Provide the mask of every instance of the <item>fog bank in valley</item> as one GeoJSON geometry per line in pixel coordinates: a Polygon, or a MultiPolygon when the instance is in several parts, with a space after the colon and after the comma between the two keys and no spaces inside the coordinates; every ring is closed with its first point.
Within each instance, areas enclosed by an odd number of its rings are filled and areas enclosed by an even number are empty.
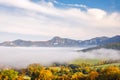
{"type": "Polygon", "coordinates": [[[120,60],[120,51],[119,50],[107,49],[101,48],[103,49],[90,50],[92,51],[84,52],[80,52],[80,57],[86,59],[100,59],[113,60],[120,60]]]}
{"type": "Polygon", "coordinates": [[[73,51],[72,52],[72,48],[56,48],[40,47],[0,47],[0,65],[10,66],[17,67],[25,67],[29,65],[29,64],[38,63],[42,64],[43,65],[49,65],[55,62],[64,63],[65,63],[74,59],[78,58],[79,56],[79,54],[73,51]]]}
{"type": "Polygon", "coordinates": [[[115,60],[116,59],[120,59],[120,51],[108,49],[102,49],[86,52],[77,52],[77,49],[81,49],[79,48],[52,48],[42,47],[44,48],[36,47],[0,47],[0,67],[2,66],[19,67],[26,67],[30,64],[37,63],[39,63],[43,65],[49,65],[55,62],[62,63],[66,63],[73,60],[80,58],[87,59],[111,59],[115,60]]]}

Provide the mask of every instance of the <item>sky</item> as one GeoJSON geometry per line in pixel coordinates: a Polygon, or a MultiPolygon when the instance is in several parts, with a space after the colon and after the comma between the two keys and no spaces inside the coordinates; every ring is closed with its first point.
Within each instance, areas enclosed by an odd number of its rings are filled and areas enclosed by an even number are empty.
{"type": "Polygon", "coordinates": [[[13,40],[17,39],[30,40],[38,41],[43,40],[48,40],[55,36],[59,36],[65,38],[70,38],[78,40],[84,40],[96,37],[105,36],[111,37],[120,34],[120,0],[0,0],[0,42],[5,41],[13,40]]]}

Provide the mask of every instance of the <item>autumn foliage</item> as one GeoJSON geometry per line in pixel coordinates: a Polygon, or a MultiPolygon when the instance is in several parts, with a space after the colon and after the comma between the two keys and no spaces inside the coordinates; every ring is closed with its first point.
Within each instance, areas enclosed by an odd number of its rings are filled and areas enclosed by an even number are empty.
{"type": "Polygon", "coordinates": [[[68,64],[60,65],[53,65],[48,67],[42,66],[38,64],[32,64],[27,67],[28,68],[22,69],[1,69],[0,72],[0,80],[120,80],[120,66],[113,66],[101,67],[91,66],[87,64],[83,64],[77,65],[73,64],[67,65],[68,64]]]}

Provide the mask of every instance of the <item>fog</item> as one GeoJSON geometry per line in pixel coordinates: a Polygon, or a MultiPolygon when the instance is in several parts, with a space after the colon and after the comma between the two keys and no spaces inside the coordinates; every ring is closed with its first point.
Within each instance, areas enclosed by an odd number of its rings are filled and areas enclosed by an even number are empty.
{"type": "Polygon", "coordinates": [[[35,63],[39,63],[43,65],[49,65],[55,62],[64,63],[66,63],[70,61],[79,57],[79,54],[74,51],[76,51],[75,49],[77,48],[56,48],[40,47],[0,47],[0,65],[10,66],[15,67],[25,67],[29,65],[30,64],[35,63]]]}
{"type": "Polygon", "coordinates": [[[0,67],[2,66],[19,67],[27,67],[29,64],[38,63],[42,65],[49,65],[55,62],[62,63],[66,63],[73,60],[80,58],[87,59],[120,59],[120,51],[104,49],[101,49],[88,52],[77,52],[77,50],[83,49],[81,48],[56,48],[40,47],[0,47],[0,67]]]}
{"type": "Polygon", "coordinates": [[[120,60],[120,50],[107,49],[101,48],[103,49],[99,49],[86,52],[80,52],[79,56],[80,54],[80,58],[89,59],[99,59],[112,60],[120,60]]]}

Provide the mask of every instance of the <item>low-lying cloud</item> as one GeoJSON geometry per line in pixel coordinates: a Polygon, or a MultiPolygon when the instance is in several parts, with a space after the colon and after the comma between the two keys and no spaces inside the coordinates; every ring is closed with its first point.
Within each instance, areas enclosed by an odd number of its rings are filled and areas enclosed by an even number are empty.
{"type": "Polygon", "coordinates": [[[13,48],[9,47],[0,47],[0,64],[1,68],[3,66],[18,67],[18,68],[21,67],[26,67],[30,64],[37,63],[39,63],[43,65],[49,65],[55,62],[62,63],[66,63],[73,60],[80,58],[85,59],[109,59],[116,60],[120,59],[120,51],[104,49],[101,49],[88,52],[77,52],[76,50],[81,48],[51,48],[43,47],[45,48],[33,47],[11,47],[13,48]]]}
{"type": "Polygon", "coordinates": [[[55,62],[64,63],[77,58],[80,56],[78,55],[80,54],[76,53],[68,48],[46,48],[48,47],[44,48],[30,47],[29,48],[23,47],[12,47],[14,48],[8,47],[0,47],[0,65],[10,66],[17,67],[25,67],[30,64],[37,63],[39,63],[43,65],[49,65],[55,62]]]}
{"type": "Polygon", "coordinates": [[[113,60],[120,60],[120,51],[111,49],[106,49],[102,48],[104,49],[99,49],[86,52],[80,52],[80,57],[86,59],[100,59],[113,60]]]}

